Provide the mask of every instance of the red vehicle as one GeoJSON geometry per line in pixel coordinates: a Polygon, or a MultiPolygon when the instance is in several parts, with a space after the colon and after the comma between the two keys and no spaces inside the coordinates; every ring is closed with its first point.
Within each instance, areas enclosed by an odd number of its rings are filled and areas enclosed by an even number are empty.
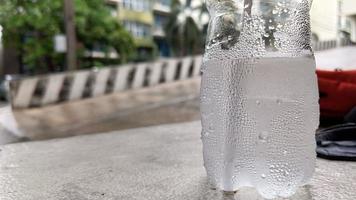
{"type": "Polygon", "coordinates": [[[317,70],[318,81],[320,96],[320,109],[322,118],[342,118],[353,109],[356,105],[356,70],[339,70],[331,71],[321,70],[317,70]]]}

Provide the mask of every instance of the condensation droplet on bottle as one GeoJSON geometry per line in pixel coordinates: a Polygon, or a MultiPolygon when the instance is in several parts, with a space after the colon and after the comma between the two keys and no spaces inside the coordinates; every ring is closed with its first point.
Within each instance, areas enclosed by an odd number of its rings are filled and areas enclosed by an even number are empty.
{"type": "Polygon", "coordinates": [[[260,100],[256,100],[256,104],[259,105],[261,104],[260,100]]]}
{"type": "Polygon", "coordinates": [[[261,178],[264,179],[266,178],[266,175],[265,174],[261,174],[261,178]]]}
{"type": "Polygon", "coordinates": [[[259,138],[262,142],[266,142],[266,141],[268,137],[268,132],[267,131],[263,131],[259,134],[259,138]]]}

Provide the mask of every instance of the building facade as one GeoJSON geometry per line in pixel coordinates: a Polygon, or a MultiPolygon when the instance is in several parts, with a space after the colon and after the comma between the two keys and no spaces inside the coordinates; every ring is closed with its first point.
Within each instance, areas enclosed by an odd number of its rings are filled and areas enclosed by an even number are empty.
{"type": "Polygon", "coordinates": [[[347,37],[352,41],[356,41],[356,0],[313,0],[313,3],[311,11],[311,26],[314,40],[324,41],[327,40],[333,40],[337,39],[341,37],[347,37]]]}
{"type": "Polygon", "coordinates": [[[157,56],[161,56],[165,57],[169,56],[169,51],[170,49],[165,39],[164,25],[170,12],[170,0],[109,0],[108,5],[111,9],[112,15],[118,18],[125,28],[127,30],[131,33],[134,38],[137,49],[135,60],[140,61],[150,60],[157,56]]]}
{"type": "Polygon", "coordinates": [[[171,11],[170,7],[171,1],[172,0],[156,0],[153,4],[153,9],[154,20],[153,35],[155,43],[156,44],[158,48],[159,56],[163,57],[167,57],[170,56],[170,48],[166,40],[165,34],[164,27],[168,19],[168,17],[171,11]]]}
{"type": "Polygon", "coordinates": [[[354,0],[343,0],[342,3],[342,17],[344,18],[343,23],[343,30],[349,33],[350,33],[350,37],[352,41],[356,42],[356,1],[354,0]]]}

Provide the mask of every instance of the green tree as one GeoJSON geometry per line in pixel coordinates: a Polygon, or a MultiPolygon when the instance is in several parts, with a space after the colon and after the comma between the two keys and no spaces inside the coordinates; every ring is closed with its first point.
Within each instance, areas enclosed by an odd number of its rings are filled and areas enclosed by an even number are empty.
{"type": "Polygon", "coordinates": [[[193,1],[199,1],[197,0],[188,0],[184,1],[176,0],[172,0],[171,7],[171,13],[167,22],[165,29],[167,40],[170,45],[175,56],[182,56],[194,54],[202,53],[205,40],[206,30],[206,25],[207,21],[204,22],[204,18],[207,14],[207,10],[203,4],[194,4],[193,1]]]}
{"type": "MultiPolygon", "coordinates": [[[[54,52],[54,36],[64,32],[63,0],[0,0],[0,24],[3,28],[3,38],[5,46],[10,45],[17,49],[21,61],[26,68],[35,73],[43,73],[62,69],[65,64],[64,54],[54,52]]],[[[75,7],[75,21],[77,38],[78,64],[83,67],[88,66],[94,62],[89,62],[83,57],[85,50],[92,50],[99,45],[103,51],[107,52],[112,49],[116,50],[120,57],[116,62],[126,62],[129,57],[135,48],[133,40],[130,34],[119,24],[117,19],[110,14],[110,11],[103,0],[73,0],[75,7]]]]}

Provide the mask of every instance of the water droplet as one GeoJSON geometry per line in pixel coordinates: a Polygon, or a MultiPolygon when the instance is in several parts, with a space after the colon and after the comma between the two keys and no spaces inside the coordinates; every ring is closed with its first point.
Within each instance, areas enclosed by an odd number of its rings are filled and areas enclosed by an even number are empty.
{"type": "Polygon", "coordinates": [[[258,100],[256,100],[256,104],[259,105],[262,103],[258,100]]]}
{"type": "Polygon", "coordinates": [[[270,26],[268,27],[270,30],[274,30],[276,28],[274,26],[270,26]]]}
{"type": "Polygon", "coordinates": [[[265,142],[267,140],[268,136],[268,132],[266,131],[262,131],[259,136],[259,139],[263,142],[265,142]]]}
{"type": "Polygon", "coordinates": [[[230,34],[227,39],[228,39],[230,42],[233,38],[230,34]]]}
{"type": "Polygon", "coordinates": [[[278,12],[278,10],[277,9],[273,9],[272,14],[277,14],[278,12]]]}
{"type": "Polygon", "coordinates": [[[261,174],[261,178],[265,179],[266,177],[266,175],[265,174],[261,174]]]}
{"type": "Polygon", "coordinates": [[[266,32],[263,36],[265,37],[269,37],[270,35],[267,33],[266,32]]]}
{"type": "Polygon", "coordinates": [[[285,150],[283,151],[283,155],[287,155],[288,152],[285,150]]]}

